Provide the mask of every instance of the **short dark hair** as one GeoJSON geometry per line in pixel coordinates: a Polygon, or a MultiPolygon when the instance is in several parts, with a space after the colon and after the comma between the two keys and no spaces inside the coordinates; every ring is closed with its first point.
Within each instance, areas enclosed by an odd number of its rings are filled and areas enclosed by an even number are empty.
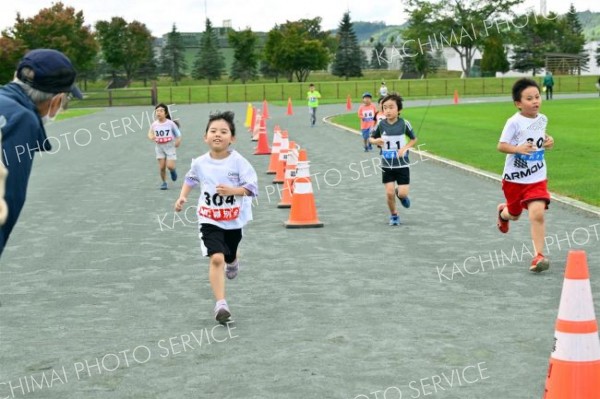
{"type": "Polygon", "coordinates": [[[387,95],[381,100],[381,104],[382,104],[390,100],[392,100],[396,102],[399,111],[403,109],[403,98],[397,93],[391,93],[387,95]]]}
{"type": "Polygon", "coordinates": [[[315,86],[312,82],[311,84],[310,82],[309,87],[314,87],[315,86]]]}
{"type": "Polygon", "coordinates": [[[521,78],[516,81],[513,85],[512,90],[512,95],[513,101],[521,101],[522,92],[529,87],[536,87],[540,92],[540,88],[538,84],[535,80],[528,78],[521,78]]]}
{"type": "Polygon", "coordinates": [[[235,135],[235,126],[234,119],[235,115],[233,111],[228,111],[220,112],[222,111],[217,111],[210,114],[208,122],[205,131],[205,135],[209,129],[211,124],[215,121],[220,120],[224,120],[228,125],[231,132],[232,137],[236,136],[235,135]]]}

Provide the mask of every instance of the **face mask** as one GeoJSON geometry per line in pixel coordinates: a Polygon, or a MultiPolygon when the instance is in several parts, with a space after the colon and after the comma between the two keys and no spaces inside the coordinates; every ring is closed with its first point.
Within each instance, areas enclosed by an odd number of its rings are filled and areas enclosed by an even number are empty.
{"type": "Polygon", "coordinates": [[[41,117],[42,123],[45,125],[50,124],[48,123],[54,122],[57,116],[62,108],[62,99],[59,107],[54,115],[55,116],[50,117],[50,109],[49,109],[47,114],[41,117]]]}

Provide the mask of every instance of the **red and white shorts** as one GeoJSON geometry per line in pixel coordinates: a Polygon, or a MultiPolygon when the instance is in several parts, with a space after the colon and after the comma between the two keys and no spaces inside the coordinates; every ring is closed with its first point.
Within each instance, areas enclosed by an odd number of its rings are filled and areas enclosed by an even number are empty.
{"type": "Polygon", "coordinates": [[[502,189],[504,193],[509,213],[514,216],[519,216],[522,212],[523,209],[527,209],[530,202],[538,200],[545,201],[547,210],[550,202],[550,194],[547,189],[547,180],[528,184],[520,184],[502,180],[502,189]]]}

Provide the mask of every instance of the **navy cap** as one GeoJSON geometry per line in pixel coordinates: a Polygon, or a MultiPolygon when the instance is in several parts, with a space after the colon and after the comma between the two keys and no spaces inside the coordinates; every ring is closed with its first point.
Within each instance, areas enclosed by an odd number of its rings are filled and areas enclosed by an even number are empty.
{"type": "Polygon", "coordinates": [[[75,97],[80,99],[84,97],[81,92],[75,85],[76,72],[70,60],[62,53],[56,50],[50,49],[37,49],[29,52],[22,58],[17,67],[17,78],[33,88],[48,93],[70,93],[75,97]],[[22,71],[24,67],[30,68],[34,73],[33,80],[23,76],[22,71]]]}
{"type": "Polygon", "coordinates": [[[368,97],[372,98],[372,96],[370,92],[365,92],[364,94],[363,92],[362,98],[368,97]]]}

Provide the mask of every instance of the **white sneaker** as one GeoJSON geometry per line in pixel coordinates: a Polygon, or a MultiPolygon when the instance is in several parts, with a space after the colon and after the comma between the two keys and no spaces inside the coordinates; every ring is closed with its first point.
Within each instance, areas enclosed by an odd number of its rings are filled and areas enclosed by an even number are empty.
{"type": "Polygon", "coordinates": [[[227,304],[226,303],[219,304],[218,303],[215,307],[214,312],[216,321],[222,324],[225,324],[230,321],[231,317],[231,314],[227,304]]]}

